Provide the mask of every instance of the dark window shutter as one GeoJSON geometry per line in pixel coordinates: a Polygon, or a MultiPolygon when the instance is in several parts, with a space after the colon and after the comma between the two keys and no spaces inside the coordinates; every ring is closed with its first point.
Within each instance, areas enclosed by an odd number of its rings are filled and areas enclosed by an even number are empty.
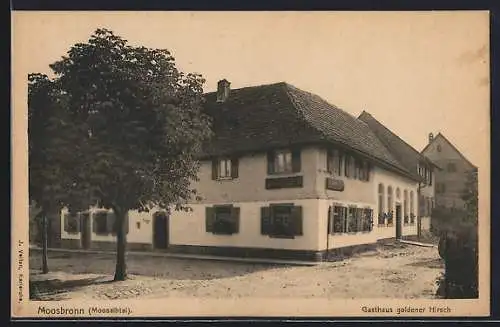
{"type": "Polygon", "coordinates": [[[292,152],[292,170],[295,174],[295,172],[300,172],[301,170],[301,150],[299,149],[293,149],[292,152]]]}
{"type": "Polygon", "coordinates": [[[331,160],[332,156],[333,153],[331,149],[327,149],[327,159],[326,157],[327,163],[327,170],[330,174],[331,173],[333,169],[331,160]]]}
{"type": "Polygon", "coordinates": [[[215,215],[215,211],[213,207],[206,207],[206,218],[205,216],[206,224],[206,232],[211,233],[213,233],[214,229],[213,227],[214,225],[215,215]]]}
{"type": "Polygon", "coordinates": [[[264,235],[270,235],[272,226],[271,208],[269,207],[261,207],[261,234],[264,235]]]}
{"type": "Polygon", "coordinates": [[[342,176],[343,174],[343,169],[345,165],[344,163],[343,165],[344,160],[344,156],[342,152],[339,151],[339,155],[337,159],[338,161],[339,172],[339,176],[342,176]]]}
{"type": "Polygon", "coordinates": [[[267,173],[269,174],[273,174],[274,172],[274,152],[270,151],[267,154],[267,173]]]}
{"type": "Polygon", "coordinates": [[[332,225],[333,227],[333,207],[331,206],[329,206],[328,211],[328,219],[327,232],[328,234],[332,234],[333,230],[332,225]]]}
{"type": "Polygon", "coordinates": [[[65,213],[67,214],[64,214],[64,231],[67,232],[69,231],[69,221],[70,217],[69,213],[65,213]]]}
{"type": "Polygon", "coordinates": [[[346,177],[350,177],[350,169],[351,163],[350,156],[345,156],[344,170],[344,174],[346,177]]]}
{"type": "Polygon", "coordinates": [[[112,211],[107,213],[106,222],[107,226],[107,232],[113,234],[114,236],[117,232],[118,231],[117,226],[117,222],[116,215],[112,211]]]}
{"type": "Polygon", "coordinates": [[[218,171],[218,161],[215,159],[213,159],[212,162],[212,180],[216,180],[217,179],[218,171]]]}
{"type": "Polygon", "coordinates": [[[240,208],[238,207],[232,207],[231,212],[231,217],[233,225],[233,229],[232,232],[235,233],[239,233],[240,214],[240,208]]]}
{"type": "Polygon", "coordinates": [[[291,208],[291,216],[293,225],[294,235],[303,235],[303,223],[302,210],[302,206],[295,206],[291,208]]]}
{"type": "Polygon", "coordinates": [[[369,181],[370,179],[371,168],[371,164],[370,163],[366,163],[366,181],[369,181]]]}
{"type": "Polygon", "coordinates": [[[239,172],[238,165],[239,167],[239,162],[238,158],[233,158],[231,161],[231,177],[234,178],[238,178],[239,172]]]}

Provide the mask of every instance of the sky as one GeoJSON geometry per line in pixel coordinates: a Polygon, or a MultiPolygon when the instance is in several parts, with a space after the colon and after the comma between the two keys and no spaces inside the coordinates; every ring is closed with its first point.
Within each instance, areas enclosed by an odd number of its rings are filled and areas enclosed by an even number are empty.
{"type": "Polygon", "coordinates": [[[13,12],[13,76],[19,80],[34,72],[50,74],[49,64],[59,59],[77,42],[86,42],[97,28],[108,28],[134,45],[168,49],[173,55],[180,71],[201,73],[206,80],[205,91],[214,91],[218,80],[225,78],[236,88],[283,81],[318,95],[357,117],[364,109],[419,151],[427,144],[429,133],[442,133],[472,162],[480,168],[489,163],[490,100],[489,75],[489,20],[487,12],[453,12],[13,12]]]}

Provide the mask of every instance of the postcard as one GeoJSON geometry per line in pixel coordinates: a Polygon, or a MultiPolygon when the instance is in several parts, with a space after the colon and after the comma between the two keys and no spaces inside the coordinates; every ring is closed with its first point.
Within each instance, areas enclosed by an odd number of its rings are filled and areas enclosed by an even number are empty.
{"type": "Polygon", "coordinates": [[[12,171],[12,318],[237,317],[424,317],[489,316],[490,303],[490,140],[489,13],[485,11],[330,12],[16,11],[12,12],[12,171]]]}

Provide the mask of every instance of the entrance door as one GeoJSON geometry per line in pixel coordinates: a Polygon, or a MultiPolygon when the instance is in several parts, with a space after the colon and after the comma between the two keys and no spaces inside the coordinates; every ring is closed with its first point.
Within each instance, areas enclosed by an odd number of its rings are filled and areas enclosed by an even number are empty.
{"type": "Polygon", "coordinates": [[[396,239],[401,239],[402,235],[402,213],[401,206],[400,204],[396,204],[396,239]]]}
{"type": "Polygon", "coordinates": [[[165,212],[156,212],[153,217],[153,244],[154,248],[159,249],[167,249],[169,242],[169,218],[165,212]]]}
{"type": "Polygon", "coordinates": [[[81,241],[81,245],[83,249],[89,249],[91,245],[91,229],[90,222],[91,224],[90,218],[90,214],[88,213],[82,213],[80,216],[80,221],[81,241]]]}

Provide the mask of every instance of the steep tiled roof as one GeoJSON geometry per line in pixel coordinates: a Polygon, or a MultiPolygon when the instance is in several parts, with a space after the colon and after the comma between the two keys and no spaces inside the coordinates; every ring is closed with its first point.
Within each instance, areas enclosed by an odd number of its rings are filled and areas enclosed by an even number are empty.
{"type": "Polygon", "coordinates": [[[477,171],[477,167],[462,154],[455,145],[448,140],[443,134],[439,132],[433,139],[430,143],[427,144],[421,152],[423,155],[430,145],[431,144],[437,140],[440,136],[445,142],[447,142],[452,149],[458,154],[459,154],[464,161],[471,166],[472,169],[476,169],[477,171]]]}
{"type": "Polygon", "coordinates": [[[397,160],[417,179],[419,178],[417,167],[418,163],[423,162],[436,166],[435,164],[406,142],[373,117],[370,113],[363,111],[358,119],[366,123],[373,132],[397,160]]]}
{"type": "Polygon", "coordinates": [[[386,167],[409,177],[415,177],[394,156],[366,123],[331,104],[314,94],[299,89],[287,83],[282,82],[273,84],[257,86],[231,90],[228,99],[222,103],[216,102],[216,92],[206,94],[205,110],[212,117],[215,136],[204,148],[204,156],[227,155],[240,152],[255,151],[260,151],[276,147],[323,142],[333,143],[343,148],[349,149],[386,167]]]}

